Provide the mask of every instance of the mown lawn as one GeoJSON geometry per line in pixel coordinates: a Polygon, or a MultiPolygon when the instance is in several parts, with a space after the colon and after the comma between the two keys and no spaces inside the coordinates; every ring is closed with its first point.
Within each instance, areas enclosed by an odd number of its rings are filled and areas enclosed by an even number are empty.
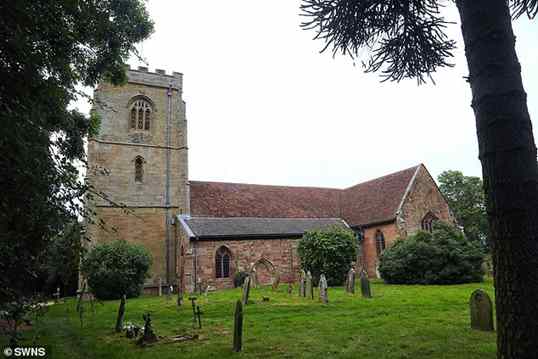
{"type": "Polygon", "coordinates": [[[492,282],[448,286],[401,286],[372,283],[373,299],[362,299],[358,293],[351,297],[341,288],[329,288],[329,305],[298,297],[296,288],[292,295],[287,295],[287,285],[281,285],[279,292],[272,292],[270,288],[252,289],[251,298],[254,302],[245,308],[243,352],[235,353],[231,351],[234,303],[240,296],[240,289],[222,291],[199,297],[199,303],[203,312],[203,330],[192,329],[192,309],[189,301],[178,309],[173,299],[169,301],[164,297],[145,297],[127,300],[125,321],[141,324],[143,312],[151,312],[155,331],[160,336],[198,333],[201,337],[197,341],[169,344],[159,344],[141,349],[123,335],[113,332],[119,300],[95,305],[94,315],[86,303],[84,325],[81,329],[74,300],[50,306],[48,313],[34,324],[33,330],[24,333],[26,345],[34,343],[47,346],[52,358],[230,358],[411,358],[415,359],[426,358],[495,358],[495,334],[470,330],[468,299],[474,288],[484,288],[493,297],[492,282]],[[270,302],[261,302],[264,295],[270,297],[270,302]]]}

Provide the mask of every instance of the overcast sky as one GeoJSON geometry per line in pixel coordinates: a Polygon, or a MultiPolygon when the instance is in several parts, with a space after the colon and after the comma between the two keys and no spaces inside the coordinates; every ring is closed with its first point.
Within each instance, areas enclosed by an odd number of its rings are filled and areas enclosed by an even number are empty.
{"type": "MultiPolygon", "coordinates": [[[[184,99],[187,104],[190,156],[190,178],[194,180],[228,181],[267,184],[331,187],[345,187],[421,163],[425,164],[434,177],[448,169],[460,170],[467,175],[481,176],[470,88],[463,78],[468,74],[459,25],[459,19],[454,6],[445,15],[458,23],[448,30],[459,45],[453,61],[456,67],[435,73],[436,85],[430,84],[419,87],[413,79],[398,83],[382,83],[376,74],[365,74],[348,58],[333,58],[330,53],[318,54],[323,43],[312,40],[314,33],[300,29],[299,1],[292,0],[174,1],[153,0],[148,2],[148,10],[155,23],[155,34],[139,47],[152,72],[156,68],[184,73],[184,99]]],[[[531,118],[538,116],[538,26],[523,18],[515,23],[518,53],[522,67],[531,118]]],[[[144,65],[132,59],[131,66],[144,65]]]]}

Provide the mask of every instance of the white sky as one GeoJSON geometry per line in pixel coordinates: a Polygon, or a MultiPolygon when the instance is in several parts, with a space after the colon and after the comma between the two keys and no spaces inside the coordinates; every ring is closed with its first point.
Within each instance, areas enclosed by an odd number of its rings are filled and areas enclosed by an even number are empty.
{"type": "MultiPolygon", "coordinates": [[[[190,179],[204,180],[329,187],[345,187],[424,162],[434,177],[446,169],[462,170],[466,175],[481,175],[470,89],[462,77],[468,75],[459,25],[453,25],[448,31],[458,42],[458,50],[453,61],[457,67],[435,73],[436,85],[430,84],[418,87],[413,79],[399,83],[381,83],[377,74],[366,74],[348,58],[333,58],[330,53],[318,54],[323,43],[312,40],[314,33],[300,29],[299,0],[168,1],[154,0],[148,2],[148,10],[155,23],[155,34],[139,47],[152,72],[156,68],[182,72],[184,76],[184,99],[187,103],[190,156],[190,179]]],[[[538,49],[535,45],[538,34],[537,26],[524,18],[515,23],[519,57],[521,62],[531,118],[538,116],[538,49]]],[[[453,5],[446,15],[454,21],[460,21],[453,5]]],[[[143,65],[133,60],[131,66],[143,65]]]]}

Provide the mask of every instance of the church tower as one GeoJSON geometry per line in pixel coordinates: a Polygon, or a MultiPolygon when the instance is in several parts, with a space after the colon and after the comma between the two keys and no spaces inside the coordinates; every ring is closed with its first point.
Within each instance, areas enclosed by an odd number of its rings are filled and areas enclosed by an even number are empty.
{"type": "Polygon", "coordinates": [[[92,187],[88,205],[94,212],[93,223],[88,226],[88,235],[93,243],[119,239],[143,245],[150,251],[153,261],[151,276],[145,286],[155,288],[161,279],[163,285],[172,285],[177,283],[176,267],[177,249],[173,227],[174,215],[189,213],[187,126],[185,114],[185,104],[182,98],[182,74],[175,72],[170,75],[161,70],[150,73],[146,67],[127,70],[128,80],[124,86],[115,86],[102,82],[95,91],[95,103],[94,108],[101,121],[99,134],[88,141],[88,182],[92,187]]]}

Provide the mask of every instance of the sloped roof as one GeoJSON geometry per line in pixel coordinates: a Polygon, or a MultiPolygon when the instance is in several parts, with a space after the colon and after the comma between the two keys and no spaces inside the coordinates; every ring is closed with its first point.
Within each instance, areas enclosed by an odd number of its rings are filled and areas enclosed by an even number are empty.
{"type": "Polygon", "coordinates": [[[190,181],[191,214],[195,216],[218,217],[255,217],[278,218],[336,218],[340,217],[338,201],[340,190],[327,188],[277,186],[213,182],[190,181]]]}
{"type": "Polygon", "coordinates": [[[196,181],[190,181],[190,199],[191,213],[193,217],[242,217],[265,218],[342,218],[351,226],[365,225],[394,220],[396,213],[409,185],[420,165],[384,176],[344,189],[305,187],[295,187],[196,181]]]}
{"type": "Polygon", "coordinates": [[[415,174],[419,166],[415,166],[410,168],[368,181],[359,184],[343,190],[342,195],[342,217],[352,226],[364,225],[393,220],[409,185],[415,174]]]}
{"type": "Polygon", "coordinates": [[[337,218],[251,218],[242,217],[222,218],[200,217],[191,217],[189,218],[181,218],[183,224],[189,227],[191,235],[199,239],[255,237],[261,237],[265,238],[270,237],[289,237],[302,236],[306,231],[323,229],[333,225],[340,226],[347,226],[342,220],[337,218]]]}

